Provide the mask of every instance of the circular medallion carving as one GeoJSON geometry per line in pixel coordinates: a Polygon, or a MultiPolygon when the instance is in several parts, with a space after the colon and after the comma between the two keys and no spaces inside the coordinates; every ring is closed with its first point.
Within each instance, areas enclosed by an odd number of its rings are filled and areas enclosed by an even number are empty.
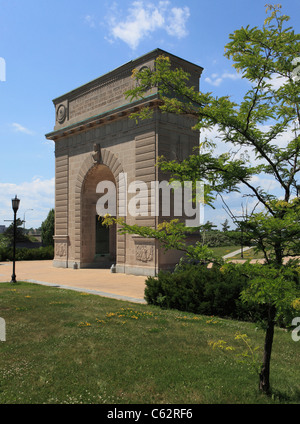
{"type": "Polygon", "coordinates": [[[57,121],[61,124],[65,121],[66,117],[67,111],[66,107],[64,105],[60,105],[57,110],[57,121]]]}

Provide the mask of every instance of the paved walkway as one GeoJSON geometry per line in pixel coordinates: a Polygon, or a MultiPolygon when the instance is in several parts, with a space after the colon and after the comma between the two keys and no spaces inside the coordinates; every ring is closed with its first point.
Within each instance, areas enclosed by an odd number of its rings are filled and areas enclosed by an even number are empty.
{"type": "MultiPolygon", "coordinates": [[[[112,273],[106,269],[78,269],[78,270],[53,267],[52,261],[21,261],[16,263],[16,271],[17,281],[24,281],[80,291],[117,299],[130,301],[138,303],[145,303],[144,298],[145,281],[146,277],[133,275],[112,273]]],[[[7,282],[11,281],[12,269],[12,262],[0,262],[0,282],[7,282]]]]}
{"type": "MultiPolygon", "coordinates": [[[[147,277],[125,274],[119,274],[111,273],[110,270],[102,269],[77,269],[79,270],[60,268],[55,268],[52,261],[21,261],[16,263],[16,271],[17,281],[24,281],[67,289],[75,290],[117,299],[129,301],[137,303],[146,303],[144,299],[145,281],[147,277]]],[[[12,262],[0,262],[0,282],[7,282],[11,281],[12,269],[12,262]]],[[[233,262],[244,262],[240,260],[233,260],[233,262]]],[[[258,259],[250,262],[260,262],[258,259]]]]}
{"type": "MultiPolygon", "coordinates": [[[[228,254],[224,256],[223,255],[223,259],[225,259],[233,257],[239,254],[241,254],[242,249],[239,249],[235,251],[228,254]]],[[[243,252],[247,251],[248,250],[252,249],[252,247],[243,247],[243,252]]]]}

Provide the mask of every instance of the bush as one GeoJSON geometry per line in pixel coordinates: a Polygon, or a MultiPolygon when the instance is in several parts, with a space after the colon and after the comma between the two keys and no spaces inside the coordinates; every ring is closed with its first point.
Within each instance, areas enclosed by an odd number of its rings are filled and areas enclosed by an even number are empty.
{"type": "MultiPolygon", "coordinates": [[[[41,260],[52,260],[54,257],[54,249],[51,245],[46,247],[43,247],[30,249],[26,248],[20,248],[16,249],[16,261],[20,261],[41,260]]],[[[7,247],[5,248],[0,248],[0,261],[13,261],[13,247],[7,247]]]]}
{"type": "Polygon", "coordinates": [[[243,239],[241,231],[235,230],[229,231],[209,230],[210,231],[200,232],[200,242],[210,247],[221,247],[233,245],[241,245],[242,241],[245,246],[250,246],[251,244],[249,239],[247,239],[247,235],[243,233],[243,239]]]}
{"type": "Polygon", "coordinates": [[[243,303],[240,299],[241,291],[245,288],[247,281],[247,277],[243,276],[241,268],[237,266],[233,266],[225,269],[215,266],[211,268],[201,265],[187,265],[174,272],[159,272],[158,277],[149,277],[146,281],[145,298],[148,303],[160,306],[164,308],[173,309],[200,314],[217,316],[250,321],[255,321],[261,317],[264,309],[257,306],[250,306],[243,303]]]}
{"type": "Polygon", "coordinates": [[[46,219],[41,225],[41,231],[42,239],[43,243],[47,246],[54,246],[54,242],[53,235],[54,237],[55,219],[55,210],[51,209],[48,214],[47,218],[46,219]]]}

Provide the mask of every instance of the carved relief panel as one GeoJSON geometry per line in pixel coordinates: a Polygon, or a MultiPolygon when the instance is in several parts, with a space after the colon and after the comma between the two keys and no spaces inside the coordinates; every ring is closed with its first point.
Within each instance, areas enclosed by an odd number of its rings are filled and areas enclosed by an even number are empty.
{"type": "Polygon", "coordinates": [[[154,251],[153,246],[149,245],[137,245],[136,248],[136,259],[139,261],[146,263],[146,262],[150,262],[152,261],[154,256],[153,253],[154,251]]]}
{"type": "Polygon", "coordinates": [[[55,253],[56,257],[64,257],[64,259],[67,255],[67,244],[65,243],[56,243],[55,248],[55,253]]]}

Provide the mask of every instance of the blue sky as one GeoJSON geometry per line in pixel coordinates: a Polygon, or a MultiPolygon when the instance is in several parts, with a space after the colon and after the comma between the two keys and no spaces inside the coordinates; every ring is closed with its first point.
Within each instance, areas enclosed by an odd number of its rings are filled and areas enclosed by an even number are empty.
{"type": "MultiPolygon", "coordinates": [[[[250,2],[243,0],[163,0],[140,1],[122,0],[113,1],[99,0],[80,1],[76,0],[0,0],[0,57],[5,60],[5,76],[3,72],[3,60],[0,63],[0,136],[1,144],[0,191],[0,226],[7,219],[12,219],[11,198],[17,194],[21,200],[19,215],[22,220],[26,216],[26,227],[38,227],[54,205],[54,145],[45,139],[45,134],[53,130],[54,122],[53,99],[123,64],[156,48],[160,48],[204,67],[204,71],[201,81],[201,89],[219,95],[230,95],[237,100],[245,92],[246,82],[240,79],[229,61],[224,56],[224,46],[229,40],[228,35],[242,26],[261,26],[265,17],[265,5],[268,0],[254,0],[250,2]]],[[[299,32],[300,0],[282,0],[283,12],[291,17],[290,24],[299,32]]],[[[213,214],[207,209],[205,220],[225,221],[226,213],[219,207],[213,214]]],[[[241,200],[237,195],[230,198],[233,206],[239,207],[241,200]]]]}

